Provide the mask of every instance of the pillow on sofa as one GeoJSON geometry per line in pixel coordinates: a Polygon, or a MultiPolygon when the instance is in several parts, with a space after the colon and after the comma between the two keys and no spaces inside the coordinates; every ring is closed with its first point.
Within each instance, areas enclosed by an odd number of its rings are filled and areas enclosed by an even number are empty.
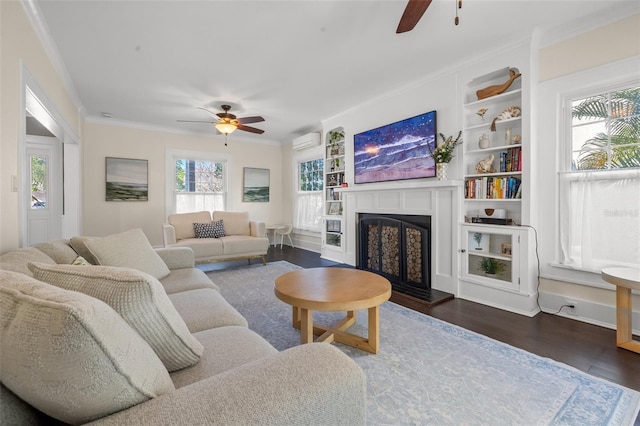
{"type": "Polygon", "coordinates": [[[76,251],[76,253],[86,259],[90,264],[97,265],[98,261],[87,246],[86,243],[89,240],[96,239],[100,237],[75,236],[70,239],[70,244],[72,248],[76,251]]]}
{"type": "Polygon", "coordinates": [[[52,417],[71,424],[81,424],[117,412],[155,397],[175,390],[167,371],[148,344],[112,309],[101,301],[80,293],[64,290],[14,272],[0,271],[0,311],[2,358],[0,365],[0,379],[5,386],[29,404],[52,417]]]}
{"type": "Polygon", "coordinates": [[[70,264],[78,255],[71,246],[69,240],[57,240],[38,244],[34,247],[36,248],[44,253],[59,264],[70,264]]]}
{"type": "Polygon", "coordinates": [[[200,223],[194,223],[193,225],[196,237],[197,238],[218,238],[223,237],[226,235],[224,226],[224,222],[221,220],[216,222],[200,223]]]}
{"type": "Polygon", "coordinates": [[[237,212],[215,211],[213,214],[213,221],[224,220],[226,235],[244,235],[248,236],[251,235],[249,213],[247,212],[237,212]]]}
{"type": "Polygon", "coordinates": [[[193,336],[171,302],[160,282],[148,274],[127,268],[95,266],[53,265],[30,263],[29,267],[37,279],[64,289],[80,292],[100,300],[112,307],[152,348],[169,371],[175,371],[192,365],[198,362],[203,352],[203,347],[193,336]]]}
{"type": "MultiPolygon", "coordinates": [[[[141,229],[134,229],[102,238],[87,238],[84,243],[91,254],[96,260],[98,265],[123,267],[135,269],[149,274],[158,279],[161,279],[169,275],[170,271],[165,263],[152,247],[144,233],[141,229]]],[[[91,259],[79,253],[92,264],[91,259]]]]}
{"type": "Polygon", "coordinates": [[[30,261],[44,263],[55,264],[55,261],[41,251],[33,247],[26,247],[7,252],[7,253],[0,255],[0,269],[10,271],[19,272],[28,276],[32,276],[31,272],[28,267],[28,262],[30,261]]]}

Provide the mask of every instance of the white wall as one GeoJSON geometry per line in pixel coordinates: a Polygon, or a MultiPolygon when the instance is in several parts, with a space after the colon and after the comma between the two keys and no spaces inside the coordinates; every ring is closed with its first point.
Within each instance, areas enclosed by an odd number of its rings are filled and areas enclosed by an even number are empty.
{"type": "Polygon", "coordinates": [[[241,133],[229,135],[228,146],[224,147],[224,138],[219,136],[206,137],[126,127],[120,123],[113,125],[103,122],[87,121],[84,127],[83,168],[83,205],[84,227],[82,233],[86,235],[102,236],[134,228],[141,228],[154,246],[162,246],[162,224],[166,222],[165,207],[165,187],[166,183],[165,156],[167,150],[182,150],[223,153],[229,160],[230,165],[228,210],[249,212],[250,218],[268,223],[282,223],[285,201],[283,197],[283,158],[281,145],[250,142],[242,139],[241,133]],[[105,157],[118,157],[148,160],[149,202],[105,202],[105,157]],[[266,203],[242,203],[243,167],[265,168],[270,170],[270,201],[266,203]]]}
{"type": "Polygon", "coordinates": [[[4,252],[18,247],[20,242],[19,192],[12,191],[11,184],[12,176],[19,177],[21,172],[19,147],[21,124],[21,93],[22,89],[21,72],[22,66],[26,67],[61,115],[77,135],[80,125],[81,117],[59,74],[47,56],[20,3],[16,1],[0,1],[0,61],[2,69],[0,76],[1,97],[0,102],[0,189],[0,252],[4,252]]]}

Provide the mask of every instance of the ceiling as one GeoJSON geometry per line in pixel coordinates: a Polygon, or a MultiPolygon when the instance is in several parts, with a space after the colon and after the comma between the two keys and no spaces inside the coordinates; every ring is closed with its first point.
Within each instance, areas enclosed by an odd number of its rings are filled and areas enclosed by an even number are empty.
{"type": "Polygon", "coordinates": [[[266,130],[262,136],[238,131],[228,137],[288,143],[301,134],[320,129],[321,121],[367,101],[492,50],[528,37],[536,26],[552,37],[562,37],[567,30],[588,29],[638,12],[637,0],[528,1],[522,0],[465,0],[459,13],[460,25],[454,26],[455,0],[434,0],[414,30],[403,34],[394,33],[407,0],[369,1],[365,0],[319,1],[297,0],[221,1],[99,1],[30,0],[42,16],[83,106],[90,117],[100,117],[107,112],[114,120],[167,129],[213,135],[216,130],[208,124],[179,123],[175,120],[208,120],[212,116],[198,107],[219,111],[219,105],[227,103],[238,117],[260,115],[267,121],[251,125],[266,130]]]}

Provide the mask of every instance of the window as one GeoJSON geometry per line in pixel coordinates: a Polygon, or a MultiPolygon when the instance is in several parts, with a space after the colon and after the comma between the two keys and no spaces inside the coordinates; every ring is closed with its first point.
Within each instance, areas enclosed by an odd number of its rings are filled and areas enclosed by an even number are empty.
{"type": "Polygon", "coordinates": [[[298,178],[296,200],[294,212],[294,228],[314,232],[321,232],[321,227],[323,204],[322,196],[323,186],[323,159],[315,159],[313,160],[299,162],[297,174],[298,178]]]}
{"type": "Polygon", "coordinates": [[[568,158],[560,175],[560,230],[561,262],[570,267],[599,273],[602,267],[614,265],[625,266],[640,266],[640,86],[635,84],[613,90],[603,91],[587,96],[574,97],[566,100],[568,131],[568,158]]]}
{"type": "Polygon", "coordinates": [[[30,163],[31,163],[31,209],[43,209],[47,208],[48,191],[47,187],[48,173],[48,168],[47,157],[40,155],[32,155],[30,163]]]}
{"type": "Polygon", "coordinates": [[[636,168],[640,166],[640,88],[636,86],[620,90],[612,91],[572,101],[571,109],[572,127],[571,143],[572,153],[571,170],[591,170],[636,168]]]}
{"type": "Polygon", "coordinates": [[[225,180],[226,171],[224,162],[194,160],[190,159],[175,159],[174,213],[205,211],[225,210],[226,201],[225,180]]]}

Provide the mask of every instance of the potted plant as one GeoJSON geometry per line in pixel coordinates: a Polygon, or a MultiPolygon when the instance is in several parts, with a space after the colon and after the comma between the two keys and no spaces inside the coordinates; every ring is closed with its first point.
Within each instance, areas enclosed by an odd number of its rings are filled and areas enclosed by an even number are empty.
{"type": "Polygon", "coordinates": [[[484,257],[478,262],[478,267],[488,276],[493,276],[497,274],[501,273],[505,271],[505,264],[497,259],[489,257],[484,257]]]}
{"type": "Polygon", "coordinates": [[[446,137],[441,133],[438,133],[442,140],[442,142],[430,152],[436,164],[437,175],[440,180],[446,179],[446,174],[447,166],[454,156],[453,152],[458,145],[462,143],[461,136],[462,132],[460,130],[454,141],[453,136],[446,137]]]}

